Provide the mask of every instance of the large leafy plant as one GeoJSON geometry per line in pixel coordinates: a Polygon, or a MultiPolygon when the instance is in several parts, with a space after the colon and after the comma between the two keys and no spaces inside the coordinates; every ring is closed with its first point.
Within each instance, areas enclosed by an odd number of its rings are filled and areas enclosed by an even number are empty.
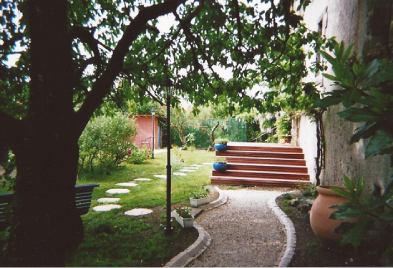
{"type": "Polygon", "coordinates": [[[335,43],[333,56],[324,51],[320,51],[321,55],[331,64],[334,75],[324,73],[323,76],[333,81],[337,87],[333,91],[326,93],[324,98],[317,101],[315,106],[324,108],[341,103],[345,109],[338,113],[339,116],[352,122],[361,122],[364,124],[357,128],[350,141],[351,144],[357,142],[361,139],[366,139],[370,138],[365,150],[365,154],[366,158],[374,155],[393,154],[393,66],[392,62],[387,59],[376,59],[367,63],[358,63],[356,59],[350,57],[353,45],[350,45],[346,50],[343,42],[341,44],[335,43]]]}
{"type": "Polygon", "coordinates": [[[119,165],[126,156],[128,149],[133,148],[133,152],[138,149],[131,143],[137,132],[135,121],[130,119],[126,116],[119,114],[117,114],[112,118],[101,116],[96,118],[88,124],[79,141],[80,154],[79,161],[79,176],[88,169],[92,172],[94,171],[94,167],[98,167],[99,171],[108,173],[119,165]]]}
{"type": "Polygon", "coordinates": [[[392,235],[393,227],[393,208],[392,204],[393,198],[393,182],[390,183],[384,191],[382,196],[378,190],[368,196],[363,195],[363,180],[361,176],[356,182],[344,175],[344,185],[348,191],[335,187],[331,189],[340,195],[349,199],[349,201],[332,207],[338,209],[330,215],[330,219],[343,220],[359,217],[357,222],[343,222],[335,231],[343,233],[343,237],[341,241],[342,245],[350,244],[356,249],[367,246],[367,252],[379,256],[383,256],[385,262],[392,264],[393,260],[390,253],[393,249],[393,239],[392,235]]]}

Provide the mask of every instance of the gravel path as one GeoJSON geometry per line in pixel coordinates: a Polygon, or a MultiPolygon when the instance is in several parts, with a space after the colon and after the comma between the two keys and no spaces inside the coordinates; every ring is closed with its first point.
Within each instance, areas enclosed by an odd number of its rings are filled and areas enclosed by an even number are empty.
{"type": "Polygon", "coordinates": [[[188,265],[194,267],[256,267],[277,266],[280,260],[281,255],[285,251],[286,241],[286,235],[284,227],[280,222],[272,210],[268,206],[267,201],[283,193],[278,191],[264,191],[245,189],[240,190],[225,190],[229,200],[225,205],[205,212],[195,220],[195,221],[211,235],[212,241],[210,245],[202,255],[188,265]]]}

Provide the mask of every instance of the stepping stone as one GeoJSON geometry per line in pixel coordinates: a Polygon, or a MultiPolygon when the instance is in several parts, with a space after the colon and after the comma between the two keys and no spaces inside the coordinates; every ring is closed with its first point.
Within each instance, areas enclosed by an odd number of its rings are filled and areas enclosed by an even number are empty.
{"type": "Polygon", "coordinates": [[[185,167],[185,169],[189,169],[196,170],[198,169],[198,167],[192,166],[190,167],[185,167]]]}
{"type": "Polygon", "coordinates": [[[118,209],[122,207],[119,205],[101,205],[99,206],[93,207],[93,210],[97,212],[102,212],[109,211],[113,209],[118,209]]]}
{"type": "Polygon", "coordinates": [[[179,171],[186,172],[195,172],[195,170],[191,169],[182,169],[179,171]]]}
{"type": "Polygon", "coordinates": [[[165,179],[168,177],[165,175],[154,175],[154,177],[161,178],[161,179],[165,179]]]}
{"type": "Polygon", "coordinates": [[[97,202],[102,203],[114,203],[119,201],[121,199],[119,198],[99,198],[97,201],[97,202]]]}
{"type": "Polygon", "coordinates": [[[115,194],[125,194],[130,192],[130,190],[128,189],[110,189],[105,192],[110,195],[115,194]]]}
{"type": "Polygon", "coordinates": [[[140,216],[147,215],[153,212],[153,211],[149,209],[139,208],[137,209],[133,209],[125,212],[125,215],[128,216],[140,216]]]}
{"type": "Polygon", "coordinates": [[[137,184],[132,182],[127,182],[125,183],[118,183],[115,185],[120,186],[129,187],[133,187],[137,186],[137,184]]]}
{"type": "Polygon", "coordinates": [[[133,181],[150,181],[153,179],[143,178],[138,178],[133,181]]]}
{"type": "Polygon", "coordinates": [[[173,175],[178,176],[187,176],[187,174],[185,173],[178,172],[174,172],[173,175]]]}

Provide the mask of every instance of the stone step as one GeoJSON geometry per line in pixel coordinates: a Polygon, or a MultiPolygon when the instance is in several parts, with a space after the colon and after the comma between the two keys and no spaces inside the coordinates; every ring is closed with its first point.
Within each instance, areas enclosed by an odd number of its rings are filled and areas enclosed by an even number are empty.
{"type": "Polygon", "coordinates": [[[212,176],[220,176],[238,178],[238,177],[247,178],[262,178],[275,179],[296,180],[309,180],[309,176],[308,174],[298,173],[289,173],[279,172],[257,171],[250,171],[230,170],[229,169],[220,172],[213,169],[212,176]]]}
{"type": "Polygon", "coordinates": [[[299,153],[303,153],[303,152],[302,148],[298,147],[288,146],[278,146],[280,145],[272,146],[263,146],[256,144],[258,143],[252,144],[253,143],[246,145],[238,144],[228,143],[227,150],[244,151],[250,151],[271,152],[284,152],[299,153]]]}
{"type": "Polygon", "coordinates": [[[300,166],[278,165],[263,165],[259,164],[237,163],[228,163],[227,166],[227,170],[231,170],[250,171],[271,171],[289,173],[296,173],[307,174],[308,171],[306,166],[300,166]]]}
{"type": "Polygon", "coordinates": [[[221,157],[231,157],[229,156],[238,157],[249,157],[266,158],[287,159],[304,159],[304,154],[302,153],[279,152],[274,152],[254,151],[241,151],[231,150],[228,150],[224,151],[216,151],[216,156],[221,157]]]}
{"type": "Polygon", "coordinates": [[[311,183],[307,180],[289,180],[279,179],[257,178],[237,178],[221,176],[212,176],[211,179],[211,183],[213,184],[226,185],[232,185],[236,186],[240,185],[249,186],[265,186],[286,187],[297,187],[300,185],[306,185],[311,183]]]}
{"type": "Polygon", "coordinates": [[[250,164],[279,165],[302,166],[305,166],[306,164],[305,160],[301,159],[286,159],[270,158],[250,157],[244,157],[228,156],[227,158],[227,162],[230,163],[245,163],[250,164]]]}

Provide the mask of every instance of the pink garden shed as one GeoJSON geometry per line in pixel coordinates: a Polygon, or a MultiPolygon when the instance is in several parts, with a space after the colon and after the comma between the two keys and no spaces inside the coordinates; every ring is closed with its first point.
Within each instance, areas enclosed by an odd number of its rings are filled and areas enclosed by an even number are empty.
{"type": "Polygon", "coordinates": [[[137,125],[137,134],[135,138],[134,137],[134,142],[137,147],[141,147],[145,146],[149,149],[153,149],[153,136],[154,138],[154,149],[161,148],[161,128],[157,121],[159,116],[155,115],[137,115],[134,117],[137,125]]]}

